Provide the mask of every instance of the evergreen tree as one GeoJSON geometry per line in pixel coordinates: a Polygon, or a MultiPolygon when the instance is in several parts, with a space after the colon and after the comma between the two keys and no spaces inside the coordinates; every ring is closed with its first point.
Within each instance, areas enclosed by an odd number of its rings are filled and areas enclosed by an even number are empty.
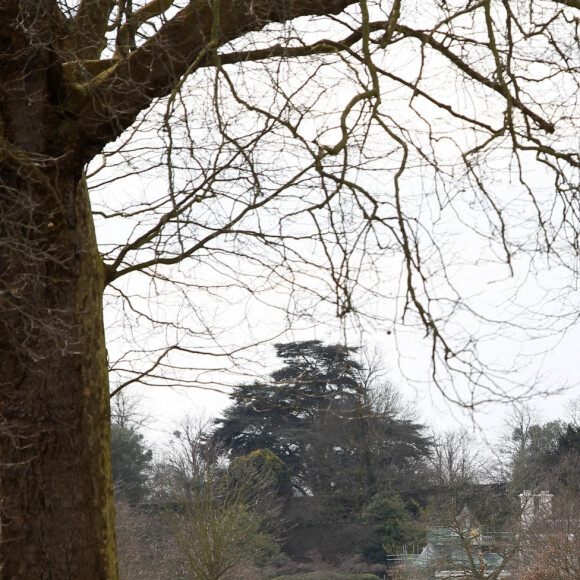
{"type": "Polygon", "coordinates": [[[567,488],[569,492],[580,493],[580,428],[572,425],[568,424],[565,431],[560,435],[555,452],[547,458],[547,462],[552,478],[556,480],[552,482],[552,487],[567,488]]]}
{"type": "Polygon", "coordinates": [[[147,473],[152,460],[152,451],[145,448],[143,441],[143,435],[134,429],[113,423],[111,430],[112,459],[113,477],[116,484],[121,493],[132,503],[142,502],[148,491],[147,484],[148,478],[147,473]]]}
{"type": "Polygon", "coordinates": [[[392,475],[406,469],[429,452],[430,441],[421,434],[422,426],[407,420],[397,419],[395,411],[379,412],[373,407],[369,388],[362,380],[364,369],[353,357],[358,349],[337,345],[325,345],[317,340],[276,345],[277,356],[284,360],[284,366],[273,373],[269,382],[237,386],[231,396],[234,402],[217,421],[211,440],[218,441],[235,457],[248,454],[259,449],[269,449],[287,464],[294,487],[305,493],[323,494],[334,493],[351,493],[356,489],[367,497],[376,493],[379,478],[386,482],[386,471],[392,475]]]}
{"type": "Polygon", "coordinates": [[[401,551],[403,546],[410,543],[420,543],[424,541],[424,527],[416,521],[411,512],[407,510],[403,501],[398,495],[387,497],[378,495],[365,508],[362,514],[362,519],[372,528],[374,535],[374,542],[363,547],[363,553],[367,561],[375,563],[384,563],[386,554],[393,554],[401,551]]]}
{"type": "Polygon", "coordinates": [[[561,439],[567,429],[562,421],[552,421],[541,424],[534,422],[524,426],[517,426],[513,428],[511,438],[512,448],[511,453],[510,478],[518,490],[531,489],[538,489],[548,486],[548,480],[553,479],[555,466],[558,462],[559,451],[561,439]]]}

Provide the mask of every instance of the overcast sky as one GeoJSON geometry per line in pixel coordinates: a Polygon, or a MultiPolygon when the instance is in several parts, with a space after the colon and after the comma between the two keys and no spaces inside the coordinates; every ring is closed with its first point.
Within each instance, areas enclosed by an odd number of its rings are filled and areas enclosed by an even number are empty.
{"type": "MultiPolygon", "coordinates": [[[[199,71],[183,86],[182,98],[166,101],[145,114],[134,137],[115,144],[101,171],[91,177],[99,242],[110,259],[128,239],[136,239],[160,220],[147,203],[165,212],[197,195],[189,210],[164,230],[168,237],[128,254],[127,263],[165,251],[173,253],[222,226],[248,203],[279,191],[272,203],[247,216],[235,228],[273,236],[279,231],[293,234],[283,250],[275,244],[261,244],[260,236],[221,237],[176,267],[158,267],[157,273],[177,281],[176,286],[135,273],[118,280],[107,296],[105,312],[113,388],[153,366],[165,344],[177,345],[156,370],[147,387],[136,387],[157,422],[153,426],[160,433],[186,412],[215,414],[228,403],[223,386],[266,376],[278,366],[268,342],[314,339],[380,349],[393,382],[415,406],[421,419],[440,431],[458,424],[477,425],[491,433],[501,427],[512,398],[530,401],[546,420],[563,415],[562,403],[580,395],[577,317],[576,256],[562,243],[551,257],[538,252],[536,210],[554,218],[554,231],[561,235],[554,181],[532,153],[511,154],[509,138],[494,134],[493,144],[477,160],[476,169],[463,161],[462,153],[487,141],[486,123],[495,126],[503,119],[503,99],[466,81],[436,52],[425,57],[425,47],[408,38],[385,51],[375,46],[374,66],[406,79],[407,85],[381,73],[383,125],[372,122],[370,105],[363,100],[347,120],[351,131],[348,168],[340,166],[347,154],[324,157],[329,174],[343,176],[343,191],[330,195],[334,182],[307,168],[319,151],[340,144],[343,111],[374,76],[357,62],[335,56],[305,61],[250,63],[228,70],[229,78],[216,78],[210,69],[199,71]],[[444,333],[453,357],[436,340],[439,355],[431,359],[434,333],[427,337],[417,308],[408,308],[407,276],[396,212],[405,215],[405,229],[422,270],[413,271],[418,298],[444,333]],[[456,117],[408,89],[419,86],[464,116],[456,117]],[[380,201],[376,230],[365,230],[372,199],[380,201]],[[223,354],[246,344],[255,348],[237,353],[235,367],[223,354]],[[320,206],[327,214],[310,211],[325,194],[330,201],[320,206]],[[404,156],[399,137],[413,144],[404,156]],[[269,124],[272,110],[285,123],[269,124]],[[190,389],[169,389],[179,383],[198,386],[190,389]],[[453,400],[474,408],[466,413],[453,400]],[[568,388],[564,395],[541,396],[568,388]],[[506,239],[500,236],[504,223],[508,225],[506,239]],[[288,128],[294,121],[299,140],[288,128]],[[248,168],[259,169],[259,180],[248,168]]],[[[539,102],[566,114],[568,84],[556,76],[545,75],[531,58],[520,80],[542,73],[539,102]]],[[[308,24],[304,34],[322,37],[342,34],[361,17],[355,6],[341,25],[337,19],[308,24]]],[[[485,30],[481,21],[468,15],[456,22],[454,32],[475,41],[485,30]]],[[[240,46],[259,46],[269,34],[289,38],[299,33],[288,24],[239,41],[240,46]]],[[[547,49],[538,39],[528,45],[523,37],[518,40],[532,57],[547,49]]],[[[574,132],[572,125],[553,137],[553,147],[564,146],[574,132]]],[[[417,26],[416,7],[406,2],[402,22],[417,26]]],[[[439,9],[421,10],[422,26],[430,27],[439,9]]],[[[486,71],[490,64],[484,57],[476,64],[486,71]]]]}

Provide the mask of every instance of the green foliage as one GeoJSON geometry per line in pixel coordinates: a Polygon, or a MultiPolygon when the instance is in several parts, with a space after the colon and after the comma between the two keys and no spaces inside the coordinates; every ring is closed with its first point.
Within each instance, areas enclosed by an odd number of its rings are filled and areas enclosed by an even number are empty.
{"type": "Polygon", "coordinates": [[[253,564],[259,567],[266,567],[275,558],[281,555],[280,545],[276,542],[274,536],[264,532],[257,534],[253,543],[253,549],[252,560],[253,564]]]}
{"type": "Polygon", "coordinates": [[[256,467],[262,471],[267,471],[275,475],[276,479],[283,478],[287,471],[287,469],[283,461],[268,449],[260,449],[251,453],[248,457],[256,467]]]}
{"type": "Polygon", "coordinates": [[[307,452],[317,434],[316,425],[319,413],[338,412],[342,411],[351,415],[360,399],[360,387],[356,375],[361,366],[351,359],[355,349],[335,345],[325,346],[319,340],[275,345],[278,357],[284,359],[285,366],[272,374],[270,383],[257,383],[237,386],[231,396],[235,403],[224,412],[224,419],[217,420],[213,438],[223,444],[235,456],[247,455],[259,449],[269,449],[288,466],[294,485],[310,485],[314,482],[308,480],[308,467],[307,452]]]}
{"type": "Polygon", "coordinates": [[[386,497],[382,496],[377,496],[366,505],[362,513],[362,520],[372,526],[377,540],[364,548],[363,553],[367,561],[375,563],[384,563],[386,554],[398,553],[403,545],[422,541],[424,537],[424,530],[414,519],[399,496],[386,497]]]}
{"type": "Polygon", "coordinates": [[[552,421],[544,424],[532,424],[525,431],[521,429],[515,429],[512,435],[512,439],[516,444],[516,450],[513,454],[512,461],[512,479],[519,489],[537,489],[541,488],[552,489],[563,485],[580,487],[578,475],[580,462],[580,429],[572,425],[567,425],[561,421],[552,421]]]}
{"type": "Polygon", "coordinates": [[[568,424],[565,431],[559,436],[556,449],[554,453],[548,457],[546,462],[552,476],[549,487],[555,490],[555,488],[565,488],[576,493],[580,493],[580,428],[568,424]]]}
{"type": "Polygon", "coordinates": [[[261,449],[268,449],[287,466],[292,485],[299,490],[320,495],[343,493],[370,496],[376,493],[377,481],[385,481],[396,472],[408,471],[429,452],[430,441],[421,434],[422,426],[400,418],[390,409],[385,411],[374,406],[369,388],[364,381],[364,368],[352,358],[357,350],[339,345],[325,345],[317,340],[276,345],[277,354],[285,363],[282,368],[271,374],[271,382],[237,386],[231,396],[235,403],[224,412],[224,418],[218,420],[211,439],[227,449],[233,457],[247,455],[261,449]]]}
{"type": "Polygon", "coordinates": [[[283,496],[291,495],[291,483],[288,468],[281,459],[268,449],[260,449],[244,456],[235,458],[232,462],[230,469],[235,470],[241,469],[245,471],[247,469],[254,472],[259,481],[264,481],[266,478],[277,491],[278,495],[283,496]]]}
{"type": "Polygon", "coordinates": [[[567,454],[573,454],[580,455],[580,428],[572,425],[567,425],[566,430],[563,434],[561,434],[558,440],[558,448],[557,452],[560,457],[567,454]]]}
{"type": "Polygon", "coordinates": [[[147,494],[148,471],[152,460],[152,451],[145,448],[143,441],[143,436],[134,429],[115,424],[111,425],[111,436],[112,458],[113,478],[122,494],[132,503],[137,503],[143,500],[147,494]]]}

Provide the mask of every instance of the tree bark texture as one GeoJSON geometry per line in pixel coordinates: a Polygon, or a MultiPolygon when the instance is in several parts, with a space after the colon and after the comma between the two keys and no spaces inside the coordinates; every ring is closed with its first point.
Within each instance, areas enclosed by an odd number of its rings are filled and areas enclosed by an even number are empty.
{"type": "Polygon", "coordinates": [[[83,161],[66,142],[54,140],[63,121],[57,110],[58,88],[53,81],[58,65],[51,29],[50,2],[29,2],[0,14],[3,46],[12,48],[10,56],[3,52],[0,67],[0,493],[1,577],[7,579],[116,579],[111,472],[107,366],[102,315],[102,293],[104,286],[104,267],[98,253],[87,192],[82,175],[83,161]]]}
{"type": "MultiPolygon", "coordinates": [[[[58,194],[78,201],[69,205],[68,215],[53,213],[36,199],[43,196],[30,185],[27,189],[26,204],[17,216],[12,229],[28,231],[28,242],[35,254],[22,256],[13,236],[2,234],[2,315],[0,319],[0,498],[2,579],[63,578],[116,579],[114,544],[107,369],[101,302],[104,274],[93,235],[86,190],[70,178],[59,182],[58,194]]],[[[2,215],[7,215],[6,205],[14,203],[7,191],[10,181],[2,171],[2,215]]],[[[25,187],[16,189],[21,195],[25,187]]]]}
{"type": "MultiPolygon", "coordinates": [[[[101,58],[116,2],[109,0],[82,0],[63,12],[58,0],[0,0],[0,539],[1,577],[5,579],[116,579],[111,472],[107,364],[102,315],[102,294],[106,283],[117,275],[99,257],[83,170],[86,163],[123,132],[153,100],[171,93],[181,76],[199,66],[211,66],[207,51],[268,23],[313,14],[337,13],[356,0],[297,0],[284,2],[232,0],[213,2],[194,0],[161,26],[141,47],[124,47],[121,41],[113,58],[101,58]]],[[[171,6],[171,0],[153,0],[136,17],[142,18],[171,6]]],[[[127,26],[120,26],[117,39],[127,37],[127,26]]]]}

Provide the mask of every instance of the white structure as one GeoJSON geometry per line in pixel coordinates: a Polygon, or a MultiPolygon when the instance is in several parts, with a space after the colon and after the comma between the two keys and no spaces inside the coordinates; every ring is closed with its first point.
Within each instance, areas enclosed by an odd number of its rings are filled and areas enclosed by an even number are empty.
{"type": "Polygon", "coordinates": [[[521,504],[521,518],[524,529],[530,526],[532,522],[538,518],[544,518],[549,517],[552,513],[552,502],[553,494],[546,491],[535,494],[529,490],[524,490],[519,496],[521,504]]]}

